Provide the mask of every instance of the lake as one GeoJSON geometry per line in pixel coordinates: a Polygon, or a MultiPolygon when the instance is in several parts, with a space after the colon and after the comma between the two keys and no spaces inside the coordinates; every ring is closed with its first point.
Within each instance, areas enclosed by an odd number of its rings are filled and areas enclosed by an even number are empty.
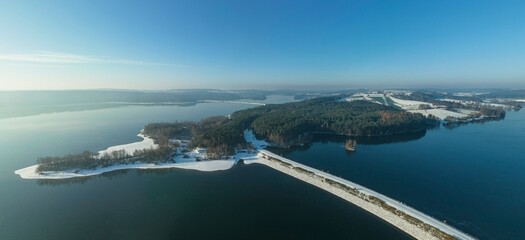
{"type": "Polygon", "coordinates": [[[442,127],[428,131],[423,135],[375,138],[370,139],[364,138],[358,139],[357,151],[349,153],[344,150],[344,138],[340,137],[318,136],[314,143],[309,146],[284,150],[272,150],[288,158],[312,167],[323,170],[365,186],[407,204],[436,218],[444,221],[480,239],[525,239],[525,178],[525,111],[509,112],[504,120],[463,125],[453,129],[442,127]]]}
{"type": "MultiPolygon", "coordinates": [[[[146,124],[152,122],[195,120],[214,115],[224,115],[253,106],[230,103],[204,103],[189,107],[169,106],[128,106],[71,112],[54,113],[0,120],[0,190],[0,239],[222,239],[411,239],[407,235],[379,219],[350,204],[319,189],[263,166],[253,165],[239,165],[227,171],[211,172],[201,172],[177,169],[169,170],[139,170],[121,171],[94,177],[64,181],[43,181],[23,180],[13,173],[14,170],[34,164],[38,156],[59,155],[85,150],[98,151],[110,146],[141,140],[135,135],[146,124]]],[[[276,103],[292,99],[269,98],[269,102],[276,103]]]]}

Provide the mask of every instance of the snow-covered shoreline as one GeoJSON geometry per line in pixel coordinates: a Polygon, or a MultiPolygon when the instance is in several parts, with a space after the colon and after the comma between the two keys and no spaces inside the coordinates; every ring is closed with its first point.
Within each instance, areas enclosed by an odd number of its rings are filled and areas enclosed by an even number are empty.
{"type": "MultiPolygon", "coordinates": [[[[114,171],[130,169],[164,169],[175,168],[202,171],[206,172],[227,170],[231,168],[241,159],[245,160],[246,165],[258,160],[255,152],[250,154],[247,150],[243,151],[238,151],[235,155],[231,156],[227,159],[217,160],[205,160],[201,161],[200,159],[205,159],[205,149],[196,148],[192,151],[184,154],[180,153],[172,158],[173,162],[169,162],[156,164],[150,163],[144,163],[118,164],[107,167],[103,167],[95,169],[75,169],[64,171],[48,171],[40,173],[36,172],[38,165],[34,165],[14,171],[14,173],[25,179],[64,179],[80,177],[88,177],[114,171]]],[[[109,154],[114,151],[118,151],[122,150],[131,155],[137,150],[149,149],[159,147],[155,144],[153,139],[145,135],[141,132],[137,136],[142,137],[144,141],[113,146],[98,152],[100,157],[107,153],[109,154]]],[[[262,149],[269,145],[266,141],[257,139],[251,130],[245,130],[244,135],[247,142],[252,144],[257,149],[262,149]]],[[[184,144],[181,140],[172,140],[180,142],[178,144],[184,144]]]]}
{"type": "Polygon", "coordinates": [[[235,159],[229,159],[227,160],[219,160],[195,162],[171,163],[152,164],[146,163],[121,164],[89,170],[69,171],[54,171],[39,173],[35,172],[38,165],[35,165],[21,169],[15,171],[15,174],[20,175],[21,178],[26,179],[36,179],[40,180],[47,179],[64,179],[80,177],[86,177],[98,175],[109,172],[121,170],[134,169],[166,169],[173,168],[188,169],[208,172],[213,171],[227,170],[234,166],[237,160],[235,159]]]}
{"type": "Polygon", "coordinates": [[[153,149],[154,149],[158,148],[158,144],[155,144],[154,140],[151,138],[143,134],[143,130],[136,136],[138,136],[144,139],[143,140],[139,142],[134,142],[132,143],[113,146],[110,147],[105,150],[102,150],[97,153],[99,153],[99,157],[101,157],[105,154],[111,154],[111,152],[123,150],[129,155],[133,155],[136,150],[153,149]]]}

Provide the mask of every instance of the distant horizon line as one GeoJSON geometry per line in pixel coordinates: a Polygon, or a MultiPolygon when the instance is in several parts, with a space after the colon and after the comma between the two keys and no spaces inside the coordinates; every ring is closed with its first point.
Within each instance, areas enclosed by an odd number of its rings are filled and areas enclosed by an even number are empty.
{"type": "Polygon", "coordinates": [[[116,88],[86,88],[50,89],[0,89],[0,92],[12,92],[35,91],[106,91],[126,91],[157,92],[180,91],[193,91],[197,90],[204,91],[209,90],[232,91],[316,91],[320,92],[335,91],[358,90],[384,91],[389,90],[511,90],[509,91],[518,90],[525,90],[525,88],[505,87],[399,87],[385,88],[369,87],[371,88],[363,87],[333,88],[318,89],[312,88],[263,88],[244,88],[240,89],[224,88],[181,88],[159,89],[148,89],[116,88]]]}

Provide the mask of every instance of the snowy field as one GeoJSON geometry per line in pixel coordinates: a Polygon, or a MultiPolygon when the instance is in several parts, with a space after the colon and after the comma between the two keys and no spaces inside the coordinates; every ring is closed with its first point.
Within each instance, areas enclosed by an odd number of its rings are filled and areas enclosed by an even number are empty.
{"type": "MultiPolygon", "coordinates": [[[[396,105],[409,112],[416,113],[420,113],[426,116],[432,115],[442,120],[448,117],[461,118],[468,117],[469,114],[476,113],[477,111],[468,110],[464,109],[458,109],[457,112],[448,110],[441,108],[437,108],[437,106],[427,102],[407,100],[400,99],[390,96],[389,96],[396,105]],[[433,109],[418,109],[422,105],[429,105],[433,109]]],[[[460,100],[448,99],[439,99],[445,101],[463,103],[465,103],[460,100]]]]}
{"type": "Polygon", "coordinates": [[[455,112],[443,109],[429,109],[425,110],[409,110],[409,112],[416,113],[420,113],[426,116],[432,115],[442,120],[443,120],[449,116],[459,118],[467,117],[468,115],[466,114],[455,112]]]}
{"type": "Polygon", "coordinates": [[[432,107],[436,107],[432,104],[427,102],[417,101],[408,100],[400,99],[390,96],[388,97],[398,106],[405,110],[418,110],[421,104],[422,105],[428,105],[432,107]]]}
{"type": "Polygon", "coordinates": [[[497,103],[493,103],[488,100],[484,100],[484,102],[467,101],[463,100],[453,99],[443,98],[445,99],[439,99],[437,100],[443,101],[459,103],[466,105],[475,105],[479,104],[483,106],[495,107],[502,108],[506,108],[507,106],[508,105],[497,103]]]}
{"type": "Polygon", "coordinates": [[[356,93],[351,96],[341,100],[349,102],[359,100],[363,100],[368,101],[379,104],[388,106],[389,105],[386,99],[384,94],[373,93],[367,94],[369,93],[356,93]],[[382,101],[378,101],[375,99],[373,98],[382,98],[382,101]]]}

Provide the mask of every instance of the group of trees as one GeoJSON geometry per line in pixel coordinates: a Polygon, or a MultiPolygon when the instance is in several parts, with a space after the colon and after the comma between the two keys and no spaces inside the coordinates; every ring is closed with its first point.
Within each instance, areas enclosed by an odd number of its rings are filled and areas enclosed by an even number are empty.
{"type": "Polygon", "coordinates": [[[269,105],[238,111],[230,115],[230,118],[201,132],[193,137],[191,147],[207,147],[209,152],[219,155],[233,153],[234,147],[244,144],[243,131],[248,128],[252,128],[255,134],[272,142],[279,145],[294,145],[309,142],[313,135],[317,132],[362,136],[402,134],[409,132],[425,131],[429,124],[436,124],[435,119],[428,119],[419,114],[414,114],[393,108],[365,101],[341,102],[336,101],[337,97],[325,97],[298,102],[274,105],[269,105]]]}
{"type": "Polygon", "coordinates": [[[196,147],[207,147],[208,151],[219,155],[232,153],[235,147],[245,143],[243,136],[243,131],[248,128],[252,128],[255,134],[272,142],[279,145],[295,145],[308,142],[316,132],[361,136],[390,135],[425,131],[429,125],[434,125],[438,123],[435,119],[429,119],[419,114],[414,114],[390,107],[377,104],[366,101],[338,102],[336,97],[326,97],[285,104],[269,105],[238,111],[230,115],[229,119],[216,126],[207,129],[194,137],[191,146],[196,147]]]}
{"type": "Polygon", "coordinates": [[[155,149],[150,149],[136,150],[133,155],[135,163],[137,161],[145,163],[154,163],[156,164],[171,161],[171,155],[173,151],[173,149],[172,148],[167,146],[159,145],[159,147],[155,149]]]}
{"type": "Polygon", "coordinates": [[[154,139],[159,142],[163,141],[163,145],[167,143],[167,139],[175,138],[182,139],[190,139],[196,130],[197,127],[195,122],[191,122],[187,121],[187,122],[160,123],[153,123],[147,124],[144,128],[144,134],[154,139]]]}
{"type": "Polygon", "coordinates": [[[209,127],[205,128],[201,128],[199,134],[195,135],[189,147],[202,147],[207,148],[207,154],[213,158],[218,158],[233,154],[235,147],[239,147],[245,145],[245,141],[243,135],[244,130],[250,127],[253,120],[265,111],[258,107],[259,108],[249,109],[246,111],[239,111],[234,113],[228,118],[223,121],[219,124],[212,125],[208,124],[209,127]]]}
{"type": "Polygon", "coordinates": [[[270,110],[254,120],[251,126],[257,135],[264,137],[277,144],[284,145],[294,144],[309,141],[311,134],[318,132],[360,136],[389,135],[420,131],[425,131],[429,124],[435,124],[434,120],[430,120],[419,114],[414,114],[366,101],[339,102],[330,97],[328,98],[321,98],[286,104],[269,106],[270,110]]]}
{"type": "Polygon", "coordinates": [[[41,157],[37,159],[38,166],[36,170],[38,172],[53,171],[58,171],[88,169],[94,169],[102,167],[107,167],[118,164],[129,164],[137,162],[158,164],[159,163],[170,161],[172,149],[165,146],[159,146],[158,148],[154,149],[137,150],[131,155],[124,150],[113,151],[109,153],[107,152],[99,156],[99,154],[88,151],[76,154],[69,154],[62,156],[51,156],[41,157]]]}
{"type": "Polygon", "coordinates": [[[499,119],[501,119],[505,117],[506,113],[502,108],[496,108],[492,107],[482,106],[480,109],[480,114],[489,117],[499,119]]]}
{"type": "Polygon", "coordinates": [[[203,119],[198,122],[185,122],[163,123],[154,123],[146,125],[143,132],[158,142],[160,147],[165,146],[169,148],[174,148],[169,143],[169,139],[177,138],[178,139],[192,139],[190,148],[199,147],[207,148],[207,152],[210,158],[218,158],[233,154],[234,150],[234,146],[244,143],[243,132],[245,128],[249,127],[250,122],[243,120],[244,117],[231,118],[224,116],[214,116],[203,119]]]}
{"type": "Polygon", "coordinates": [[[69,154],[62,156],[51,156],[41,157],[36,160],[39,165],[37,168],[37,172],[48,171],[60,171],[79,168],[84,169],[92,169],[97,168],[98,164],[95,160],[95,153],[89,151],[85,151],[77,154],[69,154]]]}

